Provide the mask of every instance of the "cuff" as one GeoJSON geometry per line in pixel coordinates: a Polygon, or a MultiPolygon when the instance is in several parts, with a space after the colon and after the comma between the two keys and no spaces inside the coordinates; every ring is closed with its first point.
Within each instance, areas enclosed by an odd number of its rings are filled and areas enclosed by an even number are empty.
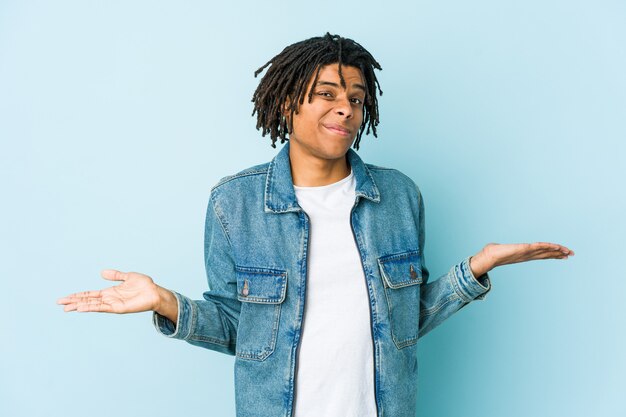
{"type": "Polygon", "coordinates": [[[153,311],[153,323],[157,331],[161,334],[167,337],[179,339],[188,339],[192,332],[195,321],[196,313],[196,309],[194,303],[186,297],[176,292],[172,291],[176,298],[178,307],[178,319],[176,324],[167,318],[153,311]]]}
{"type": "Polygon", "coordinates": [[[454,267],[454,278],[456,283],[455,287],[460,296],[465,302],[469,302],[475,299],[482,300],[491,289],[490,279],[487,272],[477,278],[476,278],[472,272],[470,266],[471,255],[465,259],[459,264],[454,267]]]}

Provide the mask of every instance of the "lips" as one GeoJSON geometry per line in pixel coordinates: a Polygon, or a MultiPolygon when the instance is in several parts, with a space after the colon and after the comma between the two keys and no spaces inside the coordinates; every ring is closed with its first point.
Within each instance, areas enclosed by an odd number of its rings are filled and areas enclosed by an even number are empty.
{"type": "Polygon", "coordinates": [[[350,130],[343,126],[339,124],[333,123],[328,123],[330,124],[325,124],[323,125],[324,127],[332,132],[342,136],[349,136],[350,134],[350,130]]]}

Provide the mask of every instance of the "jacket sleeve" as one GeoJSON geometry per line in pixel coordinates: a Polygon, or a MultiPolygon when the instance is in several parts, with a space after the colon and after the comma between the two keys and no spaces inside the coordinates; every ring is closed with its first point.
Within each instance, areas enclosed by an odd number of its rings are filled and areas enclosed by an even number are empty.
{"type": "Polygon", "coordinates": [[[211,194],[206,214],[204,244],[204,255],[206,272],[209,290],[203,293],[203,300],[192,300],[174,291],[178,304],[178,321],[176,325],[171,321],[155,312],[153,316],[153,322],[158,332],[168,337],[184,340],[191,344],[231,355],[235,355],[238,321],[241,305],[237,298],[237,287],[232,248],[225,225],[220,218],[219,211],[214,190],[211,194]]]}
{"type": "Polygon", "coordinates": [[[418,191],[419,245],[421,254],[422,284],[420,292],[420,316],[418,337],[422,337],[457,311],[476,299],[482,300],[491,289],[490,279],[487,273],[477,278],[473,274],[470,267],[470,256],[451,268],[448,272],[432,282],[428,282],[429,272],[425,265],[424,258],[425,228],[424,215],[424,204],[419,188],[418,191]]]}

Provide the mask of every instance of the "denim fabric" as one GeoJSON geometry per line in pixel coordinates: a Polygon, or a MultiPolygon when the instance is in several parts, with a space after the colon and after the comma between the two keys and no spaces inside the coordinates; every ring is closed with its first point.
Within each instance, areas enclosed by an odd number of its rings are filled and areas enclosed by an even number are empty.
{"type": "MultiPolygon", "coordinates": [[[[204,300],[192,300],[178,293],[178,325],[155,313],[153,319],[157,330],[168,337],[181,339],[198,346],[235,356],[235,389],[237,417],[292,417],[298,348],[304,312],[310,223],[307,214],[298,206],[293,186],[287,142],[271,162],[255,166],[222,179],[212,188],[206,218],[205,241],[205,261],[209,290],[203,294],[204,300]]],[[[411,179],[397,170],[365,164],[352,148],[346,154],[356,180],[356,197],[351,216],[352,227],[362,263],[369,297],[374,363],[375,397],[379,417],[414,417],[416,413],[417,383],[417,340],[473,300],[484,298],[491,286],[487,273],[477,279],[471,274],[469,256],[438,279],[429,282],[429,273],[424,263],[424,206],[419,189],[411,179]]]]}

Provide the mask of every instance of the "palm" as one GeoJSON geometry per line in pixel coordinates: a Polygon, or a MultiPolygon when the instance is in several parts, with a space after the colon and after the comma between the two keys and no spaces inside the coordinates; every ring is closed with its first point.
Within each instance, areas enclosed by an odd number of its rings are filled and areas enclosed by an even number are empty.
{"type": "Polygon", "coordinates": [[[552,243],[542,242],[534,242],[536,243],[508,244],[489,244],[484,249],[487,257],[493,261],[494,266],[498,266],[541,259],[563,259],[575,253],[562,245],[552,243]]]}
{"type": "Polygon", "coordinates": [[[132,313],[153,310],[159,298],[156,285],[149,276],[134,272],[124,273],[114,270],[106,270],[101,273],[104,279],[123,282],[119,285],[101,290],[80,292],[59,299],[57,303],[65,305],[64,311],[123,313],[132,313]]]}

